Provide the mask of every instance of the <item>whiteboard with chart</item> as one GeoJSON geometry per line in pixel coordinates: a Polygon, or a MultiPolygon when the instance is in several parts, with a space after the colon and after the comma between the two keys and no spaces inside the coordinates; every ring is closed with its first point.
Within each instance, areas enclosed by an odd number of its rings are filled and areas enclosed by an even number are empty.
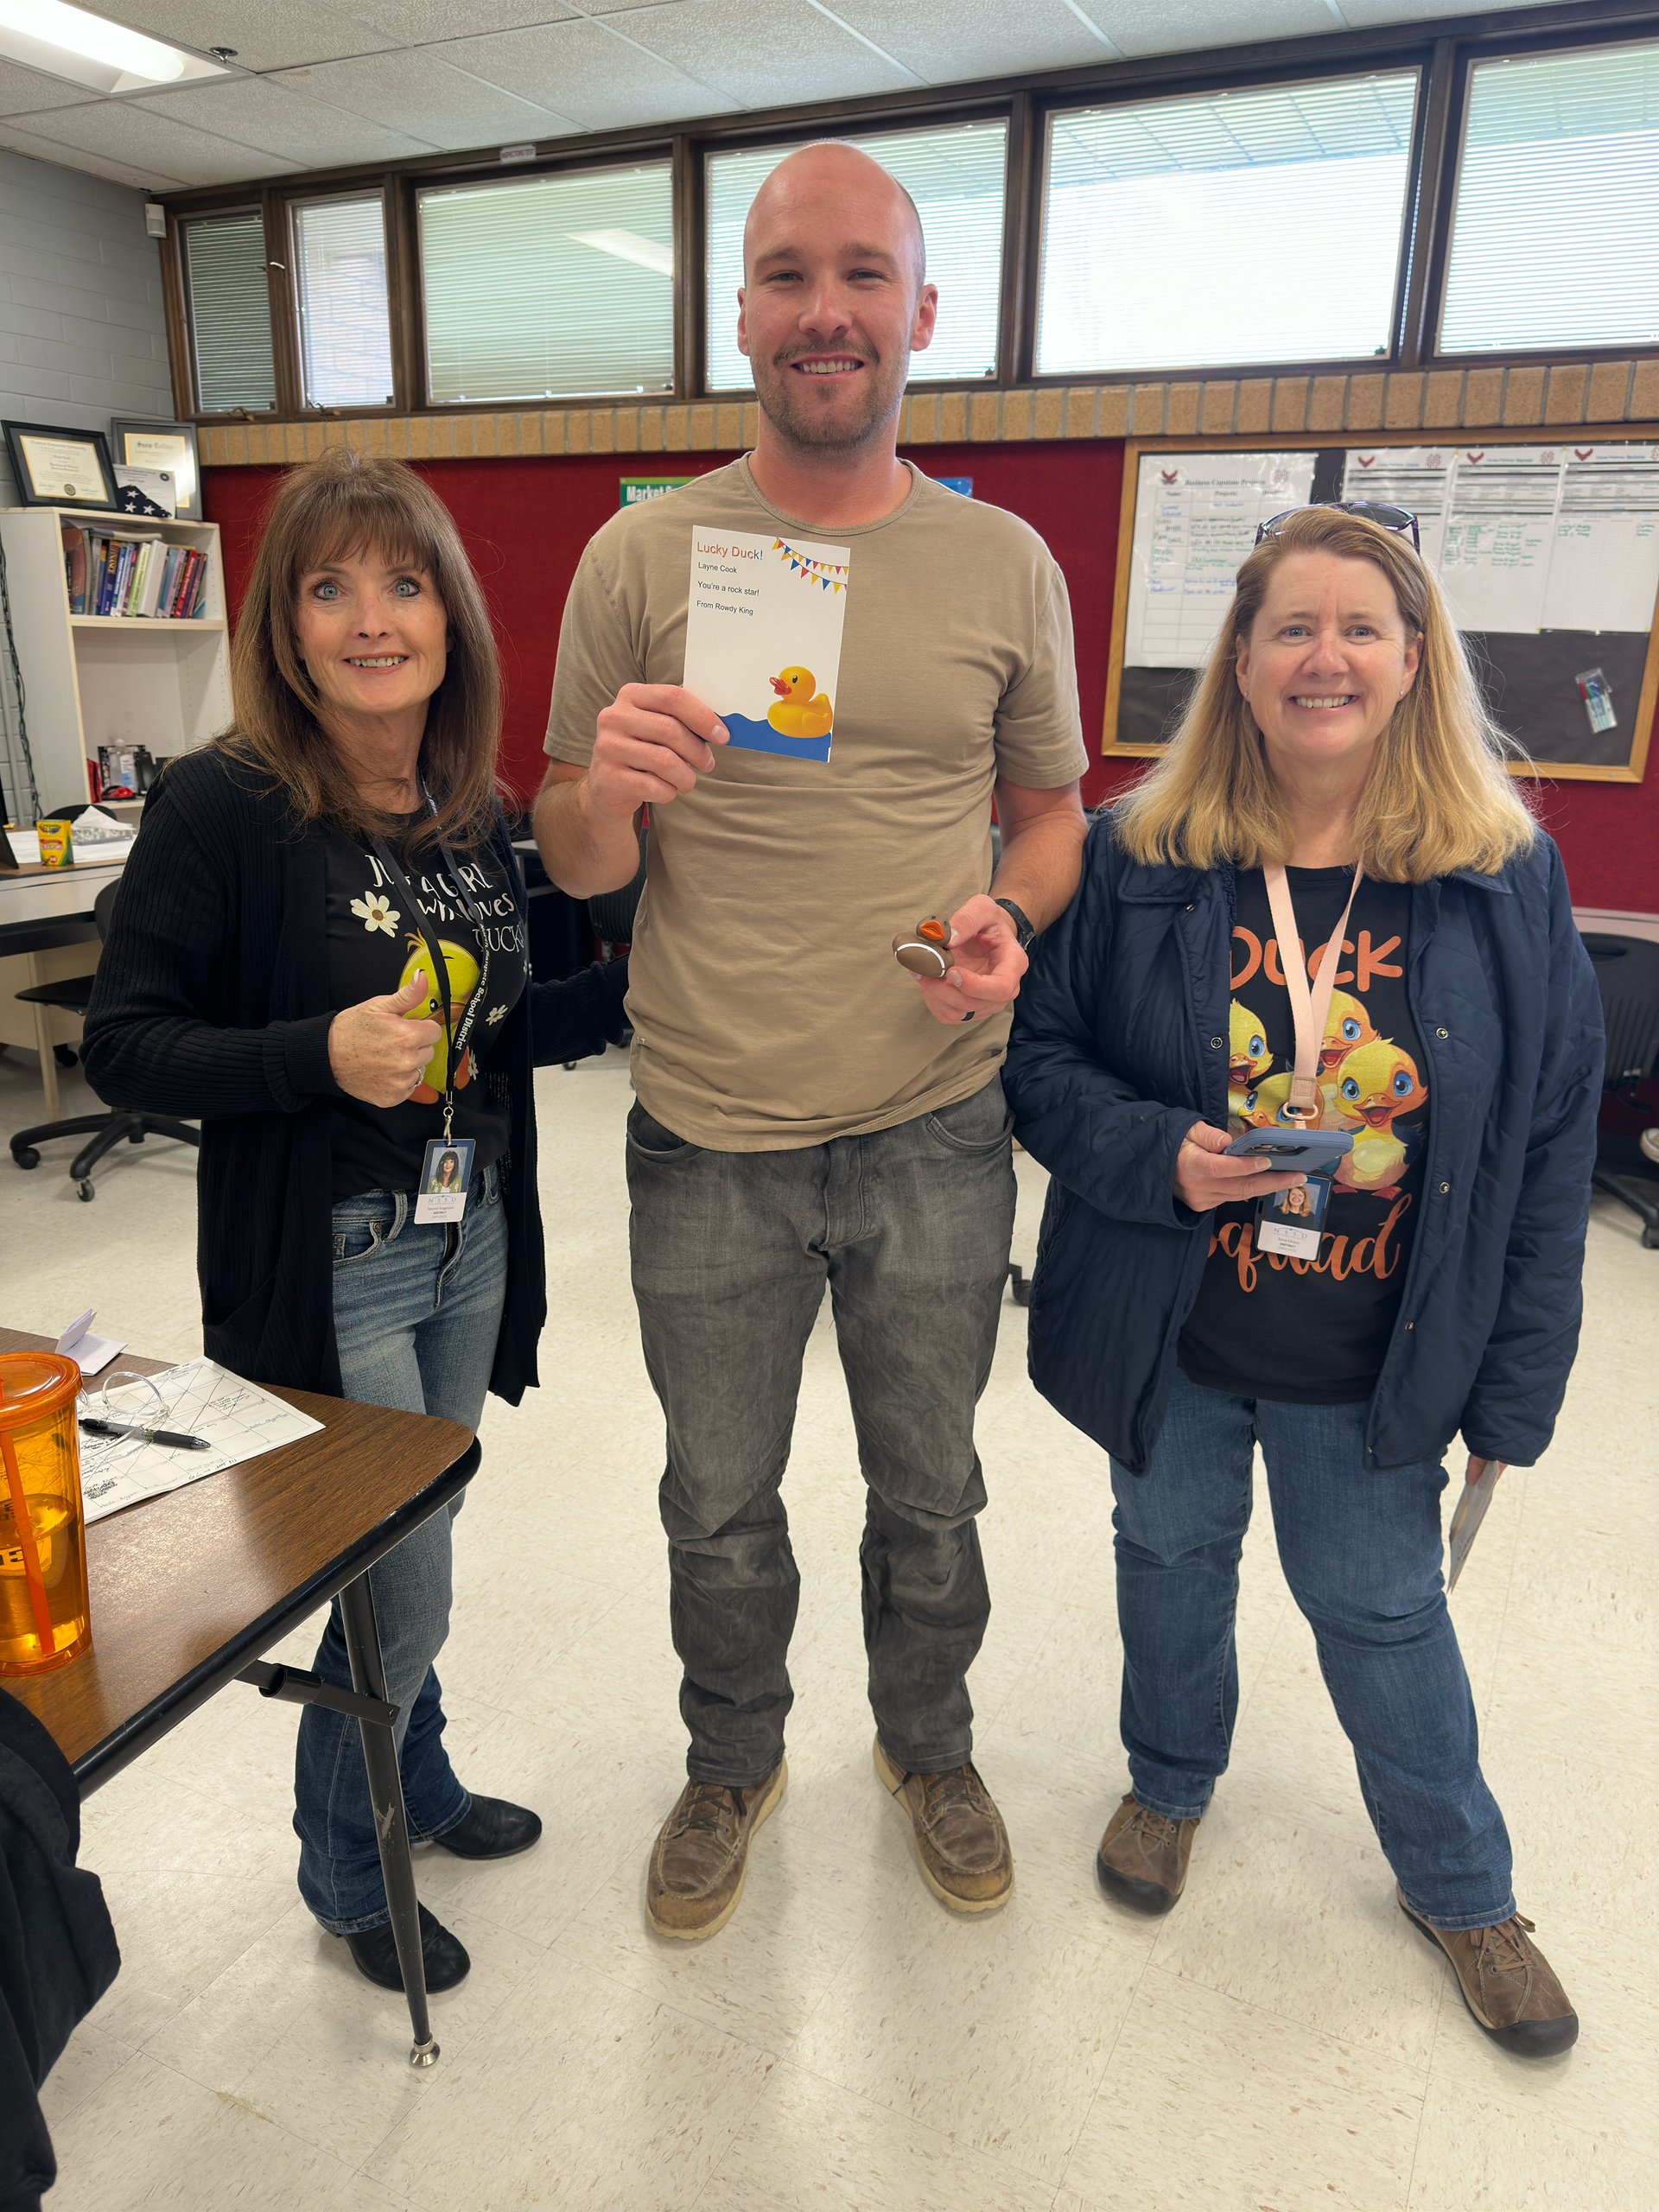
{"type": "Polygon", "coordinates": [[[1404,507],[1417,516],[1423,555],[1442,582],[1498,722],[1523,749],[1529,766],[1554,776],[1639,781],[1659,683],[1654,632],[1659,588],[1659,442],[1635,439],[1548,443],[1534,433],[1457,444],[1302,441],[1279,449],[1247,448],[1241,440],[1128,446],[1103,751],[1154,755],[1166,741],[1226,615],[1236,569],[1251,550],[1260,522],[1311,500],[1369,499],[1404,507]]]}

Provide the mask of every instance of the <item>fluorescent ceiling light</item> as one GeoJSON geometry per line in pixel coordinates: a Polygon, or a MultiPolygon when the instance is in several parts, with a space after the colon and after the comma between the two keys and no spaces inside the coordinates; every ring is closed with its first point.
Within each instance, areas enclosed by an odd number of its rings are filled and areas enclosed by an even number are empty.
{"type": "Polygon", "coordinates": [[[595,250],[671,278],[673,272],[673,254],[671,246],[655,243],[626,229],[610,229],[565,235],[595,250]]]}
{"type": "Polygon", "coordinates": [[[0,0],[0,53],[24,65],[107,95],[229,73],[223,67],[60,0],[0,0]]]}

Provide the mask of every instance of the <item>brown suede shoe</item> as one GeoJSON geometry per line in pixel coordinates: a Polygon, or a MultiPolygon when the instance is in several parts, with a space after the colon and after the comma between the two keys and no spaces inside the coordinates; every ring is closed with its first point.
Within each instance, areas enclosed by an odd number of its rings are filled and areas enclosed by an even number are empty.
{"type": "Polygon", "coordinates": [[[743,1789],[690,1780],[656,1839],[649,1862],[646,1897],[648,1919],[658,1934],[686,1940],[707,1937],[723,1927],[735,1909],[744,1885],[749,1843],[753,1833],[781,1801],[787,1778],[786,1761],[781,1761],[760,1783],[743,1789]]]}
{"type": "Polygon", "coordinates": [[[1185,1885],[1197,1819],[1175,1820],[1141,1806],[1131,1794],[1125,1796],[1109,1822],[1096,1854],[1096,1876],[1103,1888],[1119,1903],[1143,1914],[1156,1915],[1168,1911],[1180,1897],[1185,1885]]]}
{"type": "Polygon", "coordinates": [[[961,1913],[978,1913],[1000,1908],[1013,1893],[1014,1880],[1010,1846],[1000,1814],[971,1763],[939,1773],[906,1773],[888,1758],[878,1738],[873,1750],[877,1777],[909,1816],[920,1872],[930,1890],[949,1908],[961,1913]]]}
{"type": "Polygon", "coordinates": [[[1422,1935],[1451,1961],[1467,2009],[1496,2043],[1522,2056],[1550,2057],[1567,2050],[1578,2038],[1580,2023],[1555,1974],[1530,1938],[1535,1924],[1518,1913],[1503,1922],[1467,1930],[1442,1930],[1421,1919],[1396,1889],[1399,1908],[1422,1935]]]}

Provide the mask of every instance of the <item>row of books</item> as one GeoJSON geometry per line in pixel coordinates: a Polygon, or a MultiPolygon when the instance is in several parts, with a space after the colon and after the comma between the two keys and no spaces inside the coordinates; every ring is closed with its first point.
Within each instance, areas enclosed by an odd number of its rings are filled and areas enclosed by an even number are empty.
{"type": "Polygon", "coordinates": [[[191,619],[203,613],[207,578],[207,556],[194,548],[168,544],[158,537],[97,530],[65,524],[62,534],[70,611],[73,614],[115,615],[162,619],[191,619]]]}

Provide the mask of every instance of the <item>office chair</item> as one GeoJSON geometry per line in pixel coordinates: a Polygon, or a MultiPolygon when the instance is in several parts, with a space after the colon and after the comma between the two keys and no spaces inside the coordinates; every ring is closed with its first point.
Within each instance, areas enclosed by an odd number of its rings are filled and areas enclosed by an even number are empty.
{"type": "MultiPolygon", "coordinates": [[[[1603,1007],[1607,1044],[1603,1080],[1604,1096],[1624,1095],[1620,1103],[1640,1109],[1639,1087],[1652,1071],[1659,1050],[1659,942],[1630,937],[1586,933],[1583,940],[1595,968],[1603,1007]]],[[[1592,1185],[1637,1213],[1643,1224],[1641,1242],[1645,1249],[1659,1249],[1659,1176],[1644,1166],[1637,1135],[1605,1131],[1599,1134],[1592,1185]]]]}
{"type": "MultiPolygon", "coordinates": [[[[39,1143],[62,1137],[87,1136],[92,1140],[79,1150],[67,1171],[82,1202],[90,1202],[96,1195],[91,1173],[97,1161],[124,1140],[137,1145],[150,1135],[160,1135],[199,1147],[199,1131],[181,1120],[132,1109],[115,1109],[102,1115],[69,1118],[15,1134],[10,1141],[12,1157],[18,1166],[29,1171],[40,1165],[39,1143]]],[[[93,976],[85,976],[29,988],[15,995],[22,1001],[55,1007],[83,1016],[91,1002],[93,976]]],[[[99,939],[105,938],[119,884],[118,880],[100,889],[95,902],[94,918],[99,939]]]]}

